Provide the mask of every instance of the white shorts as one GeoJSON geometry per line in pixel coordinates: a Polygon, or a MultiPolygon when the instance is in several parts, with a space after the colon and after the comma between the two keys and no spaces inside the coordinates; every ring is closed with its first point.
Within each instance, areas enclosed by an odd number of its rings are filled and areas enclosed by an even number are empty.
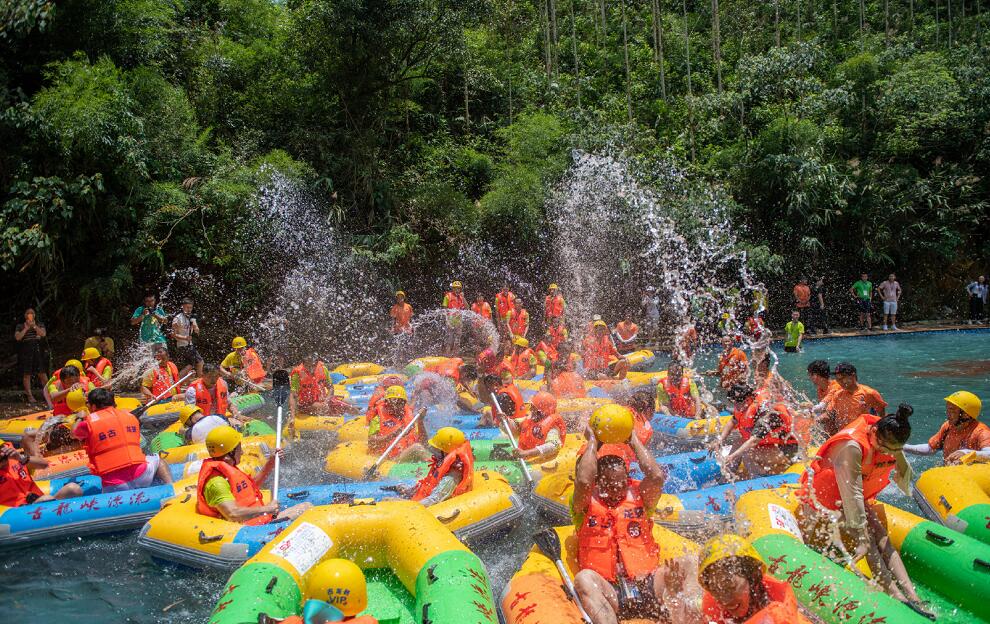
{"type": "Polygon", "coordinates": [[[102,489],[104,493],[125,491],[150,487],[157,476],[157,471],[160,463],[160,459],[158,455],[148,455],[146,458],[146,469],[135,479],[125,483],[107,486],[102,489]]]}
{"type": "Polygon", "coordinates": [[[883,314],[888,315],[896,315],[897,313],[898,302],[894,301],[894,302],[883,301],[883,314]]]}

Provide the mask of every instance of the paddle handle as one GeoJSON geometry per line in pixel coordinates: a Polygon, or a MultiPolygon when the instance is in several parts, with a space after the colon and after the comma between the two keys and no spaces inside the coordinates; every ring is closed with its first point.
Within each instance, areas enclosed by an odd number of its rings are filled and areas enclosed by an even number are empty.
{"type": "MultiPolygon", "coordinates": [[[[518,451],[518,446],[510,427],[507,416],[498,401],[494,393],[490,396],[497,411],[504,421],[504,430],[514,450],[518,451]]],[[[528,484],[532,484],[534,480],[527,463],[522,457],[519,461],[528,484]]]]}
{"type": "Polygon", "coordinates": [[[277,501],[278,497],[280,470],[280,458],[277,452],[281,446],[282,440],[282,431],[283,409],[280,404],[277,408],[276,423],[276,453],[273,474],[273,484],[272,501],[277,501]]]}
{"type": "Polygon", "coordinates": [[[579,610],[582,618],[586,624],[593,624],[592,620],[584,608],[574,586],[573,581],[568,571],[560,558],[555,559],[555,565],[563,580],[567,590],[573,599],[579,610]]]}
{"type": "Polygon", "coordinates": [[[422,416],[426,413],[426,409],[424,408],[417,412],[413,418],[402,430],[389,445],[382,454],[375,462],[369,470],[368,474],[374,474],[380,465],[395,447],[409,432],[422,416]]]}

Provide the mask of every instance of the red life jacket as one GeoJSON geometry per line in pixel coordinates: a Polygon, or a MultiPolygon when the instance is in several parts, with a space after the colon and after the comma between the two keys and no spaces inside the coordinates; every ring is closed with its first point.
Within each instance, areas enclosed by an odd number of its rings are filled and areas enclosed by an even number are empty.
{"type": "Polygon", "coordinates": [[[645,416],[634,410],[633,409],[634,419],[634,433],[643,445],[647,446],[652,437],[653,431],[651,421],[649,416],[645,416]]]}
{"type": "Polygon", "coordinates": [[[228,392],[228,387],[225,380],[218,378],[211,392],[206,386],[204,381],[201,377],[190,385],[195,391],[196,404],[200,409],[204,415],[208,415],[215,414],[223,416],[226,414],[229,405],[228,392]]]}
{"type": "MultiPolygon", "coordinates": [[[[201,466],[197,486],[197,499],[196,510],[199,514],[215,518],[222,518],[220,511],[212,507],[207,503],[204,493],[207,482],[215,476],[221,476],[228,481],[236,504],[241,507],[256,507],[264,504],[263,495],[251,477],[239,469],[220,459],[205,459],[201,466]]],[[[273,518],[271,514],[264,514],[248,520],[243,524],[255,526],[269,523],[273,518]]]]}
{"type": "Polygon", "coordinates": [[[543,352],[546,356],[547,359],[551,362],[555,362],[558,358],[558,353],[555,347],[544,340],[539,343],[537,347],[537,352],[543,352]]]}
{"type": "Polygon", "coordinates": [[[477,303],[472,303],[471,308],[472,312],[487,319],[491,320],[492,316],[492,312],[491,307],[487,302],[482,302],[481,304],[477,303]]]}
{"type": "MultiPolygon", "coordinates": [[[[782,424],[773,430],[756,445],[759,446],[774,446],[795,444],[797,441],[791,432],[794,420],[792,411],[785,403],[779,402],[772,405],[772,411],[781,419],[782,424]]],[[[736,420],[736,426],[743,440],[748,440],[752,435],[758,413],[763,402],[758,399],[751,402],[747,408],[733,415],[736,420]]]]}
{"type": "Polygon", "coordinates": [[[529,450],[545,443],[550,430],[557,429],[562,444],[566,434],[566,423],[559,414],[555,413],[545,416],[540,421],[534,418],[535,412],[531,411],[520,424],[520,431],[518,439],[518,445],[520,449],[529,450]]]}
{"type": "Polygon", "coordinates": [[[552,325],[547,328],[547,338],[550,345],[555,349],[567,338],[567,329],[563,324],[556,326],[552,325]]]}
{"type": "Polygon", "coordinates": [[[755,317],[751,317],[747,320],[746,325],[747,329],[753,338],[755,340],[759,340],[763,335],[765,328],[762,318],[755,317]]]}
{"type": "Polygon", "coordinates": [[[696,410],[695,403],[690,391],[690,380],[686,375],[682,375],[680,383],[674,386],[666,376],[661,382],[663,388],[667,394],[669,401],[669,409],[676,415],[687,418],[694,418],[696,410]]]}
{"type": "Polygon", "coordinates": [[[506,360],[508,369],[514,377],[523,377],[529,374],[531,369],[530,366],[531,360],[534,356],[532,349],[528,348],[521,351],[514,351],[506,360]]]}
{"type": "Polygon", "coordinates": [[[447,303],[447,309],[452,310],[467,310],[469,307],[463,294],[457,295],[452,291],[448,291],[445,295],[447,303]]]}
{"type": "Polygon", "coordinates": [[[85,416],[84,421],[88,424],[89,434],[84,442],[89,461],[90,473],[100,476],[119,470],[146,463],[146,458],[141,449],[140,423],[131,413],[114,407],[108,407],[85,416]]]}
{"type": "Polygon", "coordinates": [[[251,381],[258,383],[262,381],[267,374],[262,366],[260,358],[255,350],[249,347],[244,350],[241,357],[243,369],[251,381]]]}
{"type": "Polygon", "coordinates": [[[802,474],[798,494],[804,500],[811,502],[812,489],[817,503],[828,509],[837,510],[841,509],[841,497],[833,466],[828,456],[830,450],[840,443],[851,440],[857,443],[862,450],[862,480],[864,501],[873,501],[890,482],[890,473],[897,463],[894,456],[881,452],[877,444],[871,443],[869,429],[881,419],[878,415],[864,414],[831,437],[819,448],[818,457],[812,461],[810,467],[802,474]]]}
{"type": "Polygon", "coordinates": [[[556,397],[561,398],[585,398],[587,393],[584,380],[576,372],[570,371],[562,371],[551,381],[551,390],[556,397]]]}
{"type": "MultiPolygon", "coordinates": [[[[162,394],[178,380],[178,369],[175,363],[169,361],[164,368],[160,365],[151,370],[152,380],[151,392],[156,397],[162,394]]],[[[177,394],[177,389],[173,388],[172,395],[177,394]]]]}
{"type": "Polygon", "coordinates": [[[461,468],[462,474],[461,479],[455,488],[452,496],[457,496],[470,491],[473,483],[474,456],[469,442],[465,441],[445,455],[442,461],[431,458],[429,471],[425,477],[418,482],[416,490],[411,499],[415,501],[420,501],[429,496],[444,477],[457,465],[461,468]]]}
{"type": "Polygon", "coordinates": [[[563,316],[565,305],[564,299],[560,294],[553,296],[546,296],[545,301],[545,316],[549,319],[563,316]]]}
{"type": "Polygon", "coordinates": [[[503,295],[501,292],[496,295],[496,310],[500,319],[504,319],[508,312],[513,309],[515,295],[510,291],[503,295]]]}
{"type": "Polygon", "coordinates": [[[489,348],[484,350],[477,355],[476,361],[480,375],[498,374],[501,364],[497,354],[494,350],[489,348]]]}
{"type": "MultiPolygon", "coordinates": [[[[373,452],[381,453],[414,417],[411,405],[406,403],[402,414],[395,414],[390,408],[388,401],[382,400],[376,403],[373,414],[378,417],[379,425],[378,435],[384,437],[384,442],[369,447],[373,452]]],[[[405,450],[419,441],[419,434],[414,426],[396,445],[389,454],[389,458],[393,459],[397,457],[405,450]]]]}
{"type": "Polygon", "coordinates": [[[590,335],[585,340],[583,362],[585,369],[589,371],[603,371],[607,369],[611,361],[619,355],[609,336],[605,335],[598,337],[590,335]]]}
{"type": "MultiPolygon", "coordinates": [[[[103,376],[104,371],[111,366],[111,362],[106,357],[100,357],[94,366],[97,371],[97,375],[87,371],[83,371],[83,372],[90,382],[99,388],[107,381],[103,376]]],[[[89,368],[84,362],[84,366],[88,369],[89,368]]]]}
{"type": "Polygon", "coordinates": [[[528,331],[529,319],[529,314],[527,310],[523,309],[515,310],[514,308],[510,313],[508,322],[511,332],[517,336],[525,336],[528,331]]]}
{"type": "Polygon", "coordinates": [[[652,535],[653,524],[652,517],[653,510],[646,510],[639,489],[640,481],[630,480],[626,498],[615,507],[609,507],[599,499],[597,492],[592,495],[581,526],[578,531],[578,560],[580,568],[593,570],[610,582],[617,582],[617,560],[621,558],[626,577],[630,579],[641,578],[655,571],[659,564],[659,548],[652,535]]]}
{"type": "MultiPolygon", "coordinates": [[[[808,624],[809,620],[800,614],[795,596],[789,584],[785,581],[781,581],[765,573],[762,581],[771,603],[739,624],[808,624]]],[[[739,621],[725,611],[712,595],[705,590],[702,601],[702,611],[708,623],[719,624],[735,623],[739,621]]]]}
{"type": "Polygon", "coordinates": [[[306,370],[303,364],[298,365],[292,370],[292,374],[297,375],[299,382],[298,402],[300,406],[310,406],[325,399],[329,391],[325,386],[327,375],[325,364],[321,361],[317,361],[312,373],[306,370]]]}
{"type": "MultiPolygon", "coordinates": [[[[56,416],[61,415],[67,415],[72,413],[67,404],[67,394],[60,399],[53,402],[53,410],[52,414],[56,416]]],[[[88,377],[84,374],[79,376],[79,382],[83,387],[84,393],[87,393],[93,386],[88,377]]],[[[61,392],[67,388],[58,377],[55,382],[57,390],[61,392]]]]}
{"type": "Polygon", "coordinates": [[[510,383],[499,388],[495,393],[497,395],[501,394],[508,395],[511,401],[512,405],[507,405],[500,399],[500,406],[507,417],[515,419],[525,417],[524,400],[518,387],[514,384],[510,383]]]}
{"type": "MultiPolygon", "coordinates": [[[[44,494],[34,481],[26,468],[19,460],[9,457],[6,462],[5,468],[0,471],[0,506],[17,507],[27,504],[29,495],[34,494],[37,498],[44,494]]],[[[4,443],[3,446],[14,448],[10,443],[4,443]]]]}

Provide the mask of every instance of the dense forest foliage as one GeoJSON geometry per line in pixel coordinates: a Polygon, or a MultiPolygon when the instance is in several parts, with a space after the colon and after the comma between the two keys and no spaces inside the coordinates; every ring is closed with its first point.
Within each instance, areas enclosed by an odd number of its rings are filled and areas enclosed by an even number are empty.
{"type": "Polygon", "coordinates": [[[899,271],[920,317],[963,302],[961,284],[990,259],[990,16],[978,0],[204,0],[11,0],[0,11],[0,259],[7,317],[13,319],[25,305],[40,305],[45,315],[87,325],[121,312],[170,268],[192,266],[233,283],[249,283],[266,273],[264,255],[242,242],[256,225],[244,217],[259,186],[275,170],[304,186],[355,250],[392,276],[422,276],[478,238],[512,245],[520,254],[537,253],[546,191],[565,172],[572,148],[618,147],[636,156],[675,158],[696,178],[723,189],[733,197],[732,218],[754,268],[781,301],[801,272],[822,273],[845,288],[859,271],[899,271]]]}

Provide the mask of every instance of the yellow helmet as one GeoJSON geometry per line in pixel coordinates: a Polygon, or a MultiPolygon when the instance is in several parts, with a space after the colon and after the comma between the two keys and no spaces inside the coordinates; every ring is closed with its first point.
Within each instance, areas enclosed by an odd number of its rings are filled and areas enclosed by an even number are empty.
{"type": "Polygon", "coordinates": [[[100,359],[101,355],[100,351],[97,348],[91,347],[84,349],[81,360],[86,361],[100,359]]]}
{"type": "Polygon", "coordinates": [[[405,388],[401,385],[394,385],[387,388],[384,395],[384,400],[396,400],[400,399],[404,401],[408,401],[408,396],[405,388]]]}
{"type": "Polygon", "coordinates": [[[436,432],[429,440],[430,445],[446,453],[450,451],[465,442],[466,438],[463,432],[453,427],[443,427],[436,432]]]}
{"type": "Polygon", "coordinates": [[[66,396],[66,403],[69,409],[74,413],[84,409],[87,405],[86,393],[81,389],[76,389],[69,392],[66,396]]]}
{"type": "Polygon", "coordinates": [[[606,327],[607,329],[607,324],[602,320],[598,320],[594,321],[593,326],[593,327],[597,328],[598,327],[606,327]]]}
{"type": "Polygon", "coordinates": [[[458,288],[462,288],[462,283],[459,281],[453,281],[451,284],[451,288],[454,289],[458,288]]]}
{"type": "Polygon", "coordinates": [[[240,348],[246,348],[247,344],[246,340],[242,337],[236,337],[232,340],[231,347],[235,349],[240,348]]]}
{"type": "Polygon", "coordinates": [[[209,455],[214,458],[221,457],[233,451],[242,441],[242,434],[232,427],[227,425],[223,425],[213,429],[206,435],[205,444],[209,455]]]}
{"type": "Polygon", "coordinates": [[[399,296],[401,296],[405,297],[406,295],[405,291],[399,290],[394,294],[398,297],[399,296]]]}
{"type": "Polygon", "coordinates": [[[190,404],[185,404],[180,407],[178,419],[183,426],[186,426],[194,413],[201,412],[201,410],[198,406],[190,404]]]}
{"type": "Polygon", "coordinates": [[[756,549],[745,539],[737,535],[725,534],[711,539],[703,547],[699,556],[700,562],[698,575],[704,585],[705,581],[705,572],[715,563],[731,557],[746,557],[752,559],[760,566],[761,570],[765,572],[766,566],[756,549]]]}
{"type": "Polygon", "coordinates": [[[71,366],[75,367],[78,371],[83,372],[83,363],[76,359],[70,359],[66,361],[65,366],[71,366]]]}
{"type": "Polygon", "coordinates": [[[550,284],[548,289],[551,291],[554,291],[559,289],[558,285],[555,283],[551,283],[553,284],[550,284]]]}
{"type": "Polygon", "coordinates": [[[980,398],[972,392],[966,391],[956,391],[943,400],[956,406],[973,419],[978,419],[981,411],[982,404],[980,398]]]}
{"type": "Polygon", "coordinates": [[[529,342],[525,337],[518,336],[513,339],[513,344],[520,347],[525,348],[529,348],[529,342]]]}
{"type": "Polygon", "coordinates": [[[589,424],[598,440],[603,443],[609,444],[624,443],[628,441],[633,430],[634,416],[629,408],[616,404],[606,404],[596,409],[589,420],[589,424]]]}
{"type": "Polygon", "coordinates": [[[321,562],[309,573],[306,583],[306,596],[311,599],[323,600],[340,610],[347,617],[356,616],[367,608],[367,588],[365,576],[360,568],[351,561],[337,558],[321,562]]]}

